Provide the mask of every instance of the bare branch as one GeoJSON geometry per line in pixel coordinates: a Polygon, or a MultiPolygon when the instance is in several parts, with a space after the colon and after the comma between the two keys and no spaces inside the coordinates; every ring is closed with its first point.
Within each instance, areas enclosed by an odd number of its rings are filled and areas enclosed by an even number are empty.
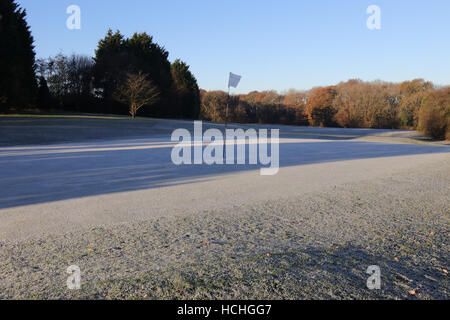
{"type": "Polygon", "coordinates": [[[141,108],[145,106],[153,104],[159,100],[160,93],[156,86],[148,79],[148,75],[141,72],[137,73],[128,73],[124,84],[120,87],[119,91],[116,95],[116,99],[120,101],[129,105],[129,111],[131,116],[135,118],[137,111],[141,108]]]}

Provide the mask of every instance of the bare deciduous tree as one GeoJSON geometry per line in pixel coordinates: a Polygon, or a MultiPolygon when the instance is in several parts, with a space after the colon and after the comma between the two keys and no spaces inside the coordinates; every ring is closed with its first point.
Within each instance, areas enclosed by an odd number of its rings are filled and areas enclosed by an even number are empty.
{"type": "Polygon", "coordinates": [[[116,96],[117,100],[118,100],[129,105],[129,112],[133,119],[134,119],[138,110],[144,106],[154,104],[159,98],[160,93],[156,86],[149,80],[147,79],[147,75],[141,72],[137,73],[127,73],[127,75],[124,84],[120,88],[118,93],[116,96]]]}

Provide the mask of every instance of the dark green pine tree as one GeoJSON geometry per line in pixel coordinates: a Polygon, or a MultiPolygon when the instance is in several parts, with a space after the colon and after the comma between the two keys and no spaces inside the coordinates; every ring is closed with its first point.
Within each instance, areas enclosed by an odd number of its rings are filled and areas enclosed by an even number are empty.
{"type": "Polygon", "coordinates": [[[152,37],[145,33],[136,33],[130,38],[126,38],[118,31],[113,33],[110,29],[105,37],[99,41],[95,56],[94,79],[95,88],[100,92],[106,102],[111,104],[114,97],[120,87],[123,83],[127,73],[136,73],[141,72],[148,75],[148,80],[151,80],[157,87],[161,94],[158,104],[150,110],[143,110],[144,115],[157,109],[160,116],[170,116],[172,107],[170,101],[170,96],[172,85],[172,81],[170,63],[168,60],[168,53],[165,49],[154,42],[152,37]]]}
{"type": "Polygon", "coordinates": [[[200,94],[198,85],[196,79],[190,71],[188,65],[181,60],[177,59],[172,63],[171,67],[171,71],[175,89],[175,93],[177,98],[177,102],[181,114],[179,115],[183,118],[198,119],[200,111],[200,94]]]}
{"type": "Polygon", "coordinates": [[[20,8],[13,0],[0,0],[0,103],[4,106],[14,106],[18,107],[30,105],[35,102],[37,86],[35,71],[35,55],[33,43],[34,41],[27,23],[25,10],[20,8]]]}
{"type": "Polygon", "coordinates": [[[124,44],[125,40],[123,35],[117,30],[114,34],[110,28],[105,37],[99,41],[98,46],[95,52],[94,81],[95,88],[99,90],[104,99],[108,100],[112,100],[115,93],[122,83],[128,68],[128,58],[124,51],[124,44]]]}
{"type": "Polygon", "coordinates": [[[39,85],[37,93],[37,101],[36,103],[39,108],[44,109],[48,108],[52,108],[53,104],[52,101],[52,97],[46,80],[45,77],[41,76],[40,78],[39,76],[39,85]]]}

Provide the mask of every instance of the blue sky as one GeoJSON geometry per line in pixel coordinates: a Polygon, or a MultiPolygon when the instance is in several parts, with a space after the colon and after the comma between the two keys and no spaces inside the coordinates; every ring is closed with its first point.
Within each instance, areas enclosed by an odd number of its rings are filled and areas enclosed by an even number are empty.
{"type": "Polygon", "coordinates": [[[419,77],[444,85],[450,85],[450,1],[446,0],[307,0],[270,0],[125,0],[17,0],[19,4],[27,10],[29,23],[35,40],[37,57],[45,57],[62,52],[67,54],[80,53],[93,56],[98,40],[104,36],[108,28],[117,29],[128,36],[135,32],[147,32],[170,52],[169,60],[182,59],[189,64],[201,87],[208,90],[217,89],[226,90],[228,73],[233,72],[243,76],[241,83],[234,93],[273,89],[280,91],[292,88],[299,89],[308,89],[315,86],[334,84],[350,78],[373,80],[400,81],[419,77]],[[67,7],[74,4],[81,8],[81,30],[66,29],[67,7]],[[381,30],[369,30],[366,26],[368,16],[365,9],[370,5],[378,5],[381,10],[381,30]]]}

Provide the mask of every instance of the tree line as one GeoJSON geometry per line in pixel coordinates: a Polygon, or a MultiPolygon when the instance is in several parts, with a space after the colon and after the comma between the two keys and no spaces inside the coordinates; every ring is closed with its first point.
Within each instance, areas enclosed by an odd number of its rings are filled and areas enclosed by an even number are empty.
{"type": "Polygon", "coordinates": [[[0,112],[21,111],[31,107],[54,112],[75,112],[121,114],[162,117],[255,123],[370,128],[406,128],[417,129],[436,139],[450,139],[450,88],[437,88],[430,82],[420,79],[398,83],[380,82],[366,82],[356,79],[330,86],[314,88],[307,91],[291,90],[281,94],[275,91],[256,91],[243,95],[228,96],[225,92],[199,90],[197,81],[185,62],[177,60],[171,63],[168,59],[169,54],[165,48],[154,42],[152,37],[146,33],[137,33],[127,38],[118,31],[109,30],[103,39],[99,41],[94,57],[75,54],[69,56],[61,54],[43,59],[36,59],[31,32],[26,22],[26,12],[17,5],[14,0],[1,0],[0,8],[0,112]],[[226,120],[226,104],[231,108],[226,120]]]}
{"type": "Polygon", "coordinates": [[[131,38],[125,38],[119,31],[113,32],[109,30],[104,38],[99,41],[94,58],[75,54],[67,56],[61,54],[45,59],[38,59],[36,63],[36,73],[39,81],[38,86],[37,105],[40,109],[44,109],[98,113],[123,114],[130,113],[134,118],[137,113],[142,116],[150,116],[197,119],[200,111],[200,96],[197,82],[186,63],[178,59],[171,64],[168,59],[168,52],[162,47],[153,41],[153,37],[145,33],[135,33],[131,38]],[[141,108],[145,106],[151,106],[151,108],[141,108]]]}
{"type": "Polygon", "coordinates": [[[43,59],[36,59],[30,29],[26,22],[26,12],[12,0],[3,0],[0,4],[0,71],[0,112],[10,110],[20,111],[34,106],[42,110],[122,114],[131,113],[133,117],[138,113],[142,116],[150,116],[197,119],[200,111],[200,95],[197,81],[186,63],[178,59],[171,63],[168,59],[169,54],[166,49],[153,41],[153,37],[145,33],[137,33],[127,38],[118,31],[109,30],[104,38],[99,41],[94,57],[75,54],[69,56],[61,54],[43,59]],[[141,108],[149,105],[152,108],[141,108]],[[139,82],[141,86],[135,86],[139,82]]]}
{"type": "Polygon", "coordinates": [[[223,91],[207,91],[201,90],[201,119],[213,121],[227,121],[225,105],[229,102],[229,110],[228,121],[248,123],[320,126],[354,128],[394,128],[417,129],[436,139],[450,139],[450,87],[438,88],[430,82],[420,79],[398,83],[392,83],[379,81],[367,82],[357,79],[352,79],[333,86],[319,87],[306,91],[291,90],[281,94],[274,91],[251,92],[247,94],[228,97],[227,93],[223,91]]]}

